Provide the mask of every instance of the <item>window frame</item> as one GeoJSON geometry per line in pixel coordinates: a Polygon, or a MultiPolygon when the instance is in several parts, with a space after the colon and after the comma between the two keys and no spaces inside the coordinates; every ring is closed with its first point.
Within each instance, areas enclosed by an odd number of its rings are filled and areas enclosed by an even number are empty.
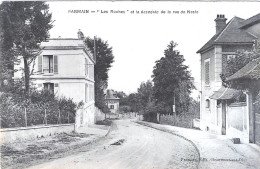
{"type": "Polygon", "coordinates": [[[54,72],[54,55],[43,55],[42,62],[42,72],[45,74],[53,74],[54,72]],[[48,58],[48,69],[45,69],[46,65],[45,67],[45,58],[48,58]],[[52,69],[51,68],[51,57],[52,59],[52,69]],[[48,70],[48,72],[45,72],[45,70],[48,70]],[[51,73],[51,69],[52,71],[51,73]]]}
{"type": "Polygon", "coordinates": [[[206,103],[205,107],[206,109],[210,109],[210,99],[206,99],[205,102],[206,103]]]}
{"type": "Polygon", "coordinates": [[[50,93],[54,94],[54,87],[55,87],[54,83],[48,83],[50,82],[46,83],[43,83],[43,90],[47,90],[51,92],[50,93]],[[47,89],[46,87],[47,85],[47,89]]]}

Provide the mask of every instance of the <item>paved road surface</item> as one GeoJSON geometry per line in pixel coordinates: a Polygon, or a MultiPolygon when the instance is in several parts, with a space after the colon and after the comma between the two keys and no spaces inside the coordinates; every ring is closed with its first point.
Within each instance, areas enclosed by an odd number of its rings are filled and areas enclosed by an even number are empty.
{"type": "Polygon", "coordinates": [[[104,142],[94,147],[90,150],[85,152],[79,152],[78,154],[59,159],[53,161],[30,167],[30,169],[76,169],[80,168],[89,169],[158,169],[160,168],[167,169],[174,168],[172,169],[185,168],[185,169],[192,168],[196,168],[197,162],[191,160],[198,159],[198,154],[192,144],[183,139],[171,134],[160,131],[137,124],[128,120],[116,120],[112,126],[112,129],[104,142]]]}

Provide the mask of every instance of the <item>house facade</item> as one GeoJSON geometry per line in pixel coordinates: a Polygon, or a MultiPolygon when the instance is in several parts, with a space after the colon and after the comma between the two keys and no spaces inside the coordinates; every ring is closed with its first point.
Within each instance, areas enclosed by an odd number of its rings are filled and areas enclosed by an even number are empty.
{"type": "Polygon", "coordinates": [[[218,15],[215,20],[216,26],[216,34],[196,53],[200,53],[201,57],[201,86],[200,119],[200,128],[203,130],[209,130],[215,133],[222,134],[226,134],[232,137],[241,137],[243,142],[248,142],[249,132],[249,122],[248,107],[246,102],[236,103],[232,102],[233,97],[238,94],[238,91],[223,87],[221,78],[221,74],[225,73],[228,59],[235,57],[239,50],[251,51],[254,40],[259,39],[260,35],[260,13],[248,19],[244,19],[237,17],[232,18],[227,24],[227,20],[224,15],[218,15]]]}
{"type": "Polygon", "coordinates": [[[119,103],[120,99],[117,96],[113,90],[107,90],[105,94],[105,100],[108,107],[111,113],[118,114],[119,114],[119,103]]]}
{"type": "MultiPolygon", "coordinates": [[[[72,98],[75,103],[84,102],[84,106],[76,112],[75,123],[76,129],[81,126],[85,126],[89,124],[94,124],[95,101],[94,96],[94,67],[95,61],[93,56],[85,45],[81,36],[77,39],[67,38],[63,38],[49,39],[45,42],[41,42],[42,51],[40,55],[36,59],[34,63],[31,68],[34,71],[30,77],[32,82],[38,90],[46,89],[53,93],[59,97],[63,97],[72,98]]],[[[17,77],[22,76],[21,74],[16,74],[17,77]]]]}

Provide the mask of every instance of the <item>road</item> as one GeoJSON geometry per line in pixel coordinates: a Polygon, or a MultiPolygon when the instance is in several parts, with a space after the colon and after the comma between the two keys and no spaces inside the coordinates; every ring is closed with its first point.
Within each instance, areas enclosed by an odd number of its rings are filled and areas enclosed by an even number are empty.
{"type": "Polygon", "coordinates": [[[198,154],[192,144],[180,137],[154,129],[137,124],[128,120],[115,120],[108,135],[103,142],[98,145],[92,147],[90,150],[77,153],[77,154],[62,158],[38,165],[30,167],[30,169],[77,169],[81,168],[88,169],[160,169],[158,168],[168,169],[172,168],[174,169],[183,168],[187,169],[192,168],[196,168],[198,158],[198,154]]]}

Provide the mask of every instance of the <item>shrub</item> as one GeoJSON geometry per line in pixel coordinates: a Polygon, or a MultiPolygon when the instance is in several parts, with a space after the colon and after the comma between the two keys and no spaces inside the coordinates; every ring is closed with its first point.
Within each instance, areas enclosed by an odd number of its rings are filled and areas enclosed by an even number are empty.
{"type": "Polygon", "coordinates": [[[10,92],[0,92],[0,101],[1,123],[1,128],[20,127],[26,127],[25,113],[27,117],[27,126],[38,125],[45,124],[47,118],[47,124],[71,123],[75,123],[75,115],[76,111],[81,104],[77,105],[72,99],[63,97],[62,98],[58,98],[53,94],[46,90],[38,91],[34,90],[33,89],[29,95],[25,95],[21,90],[14,90],[10,92]],[[45,112],[47,117],[45,119],[45,112]]]}

